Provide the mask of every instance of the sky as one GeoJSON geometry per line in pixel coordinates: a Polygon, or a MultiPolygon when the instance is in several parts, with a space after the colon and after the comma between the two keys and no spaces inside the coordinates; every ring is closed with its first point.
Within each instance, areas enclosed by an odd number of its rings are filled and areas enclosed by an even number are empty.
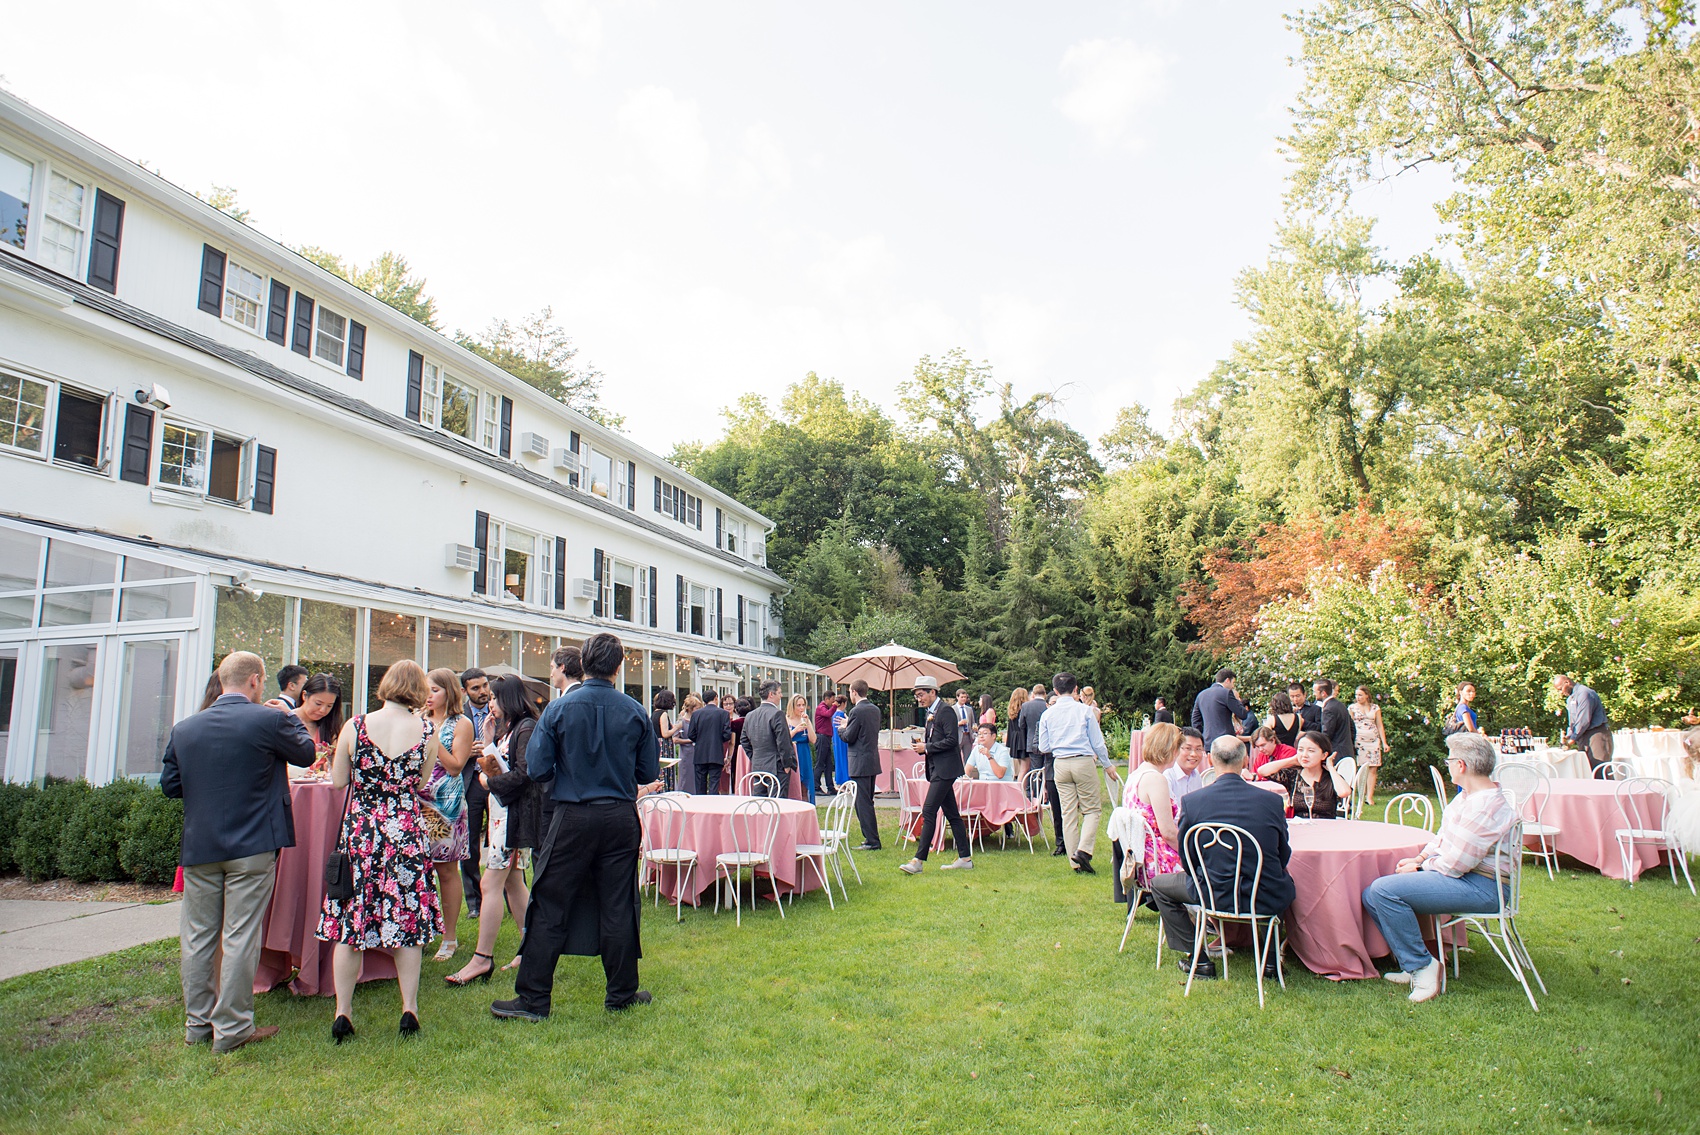
{"type": "MultiPolygon", "coordinates": [[[[966,2],[820,4],[574,0],[468,5],[437,0],[190,4],[82,3],[72,49],[53,5],[24,5],[8,15],[0,71],[10,92],[191,191],[232,185],[260,231],[291,244],[317,244],[361,263],[393,248],[426,278],[444,328],[472,331],[549,306],[588,362],[604,372],[604,400],[650,450],[719,436],[722,410],[750,391],[773,399],[811,370],[896,411],[898,391],[920,358],[962,348],[1023,397],[1049,390],[1070,423],[1094,440],[1135,400],[1165,427],[1173,398],[1205,376],[1249,326],[1235,302],[1235,276],[1266,258],[1281,216],[1286,162],[1278,147],[1301,76],[1288,60],[1299,50],[1275,0],[1139,0],[1058,4],[966,2]]],[[[1401,178],[1358,199],[1389,254],[1406,257],[1429,246],[1443,182],[1401,178]]]]}

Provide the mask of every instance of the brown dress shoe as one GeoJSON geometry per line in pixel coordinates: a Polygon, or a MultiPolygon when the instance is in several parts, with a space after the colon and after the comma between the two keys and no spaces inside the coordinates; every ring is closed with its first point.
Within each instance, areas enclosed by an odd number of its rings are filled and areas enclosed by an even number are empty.
{"type": "Polygon", "coordinates": [[[227,1049],[214,1049],[220,1055],[234,1052],[241,1048],[268,1040],[275,1036],[279,1031],[279,1026],[264,1026],[256,1029],[227,1049]]]}

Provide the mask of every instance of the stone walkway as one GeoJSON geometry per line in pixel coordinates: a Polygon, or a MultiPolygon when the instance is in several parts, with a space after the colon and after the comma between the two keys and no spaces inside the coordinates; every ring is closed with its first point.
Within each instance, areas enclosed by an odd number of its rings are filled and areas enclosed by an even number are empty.
{"type": "Polygon", "coordinates": [[[149,942],[179,936],[179,902],[156,904],[105,902],[68,902],[29,900],[0,900],[0,980],[106,954],[149,942]]]}

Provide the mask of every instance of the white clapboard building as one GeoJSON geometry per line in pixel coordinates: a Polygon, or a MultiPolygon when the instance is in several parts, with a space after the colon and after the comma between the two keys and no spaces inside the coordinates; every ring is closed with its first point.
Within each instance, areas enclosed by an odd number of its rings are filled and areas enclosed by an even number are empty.
{"type": "Polygon", "coordinates": [[[601,630],[618,632],[629,649],[620,683],[646,704],[659,689],[745,691],[767,677],[813,694],[810,669],[778,656],[775,605],[787,586],[764,562],[772,522],[617,433],[567,408],[268,238],[12,96],[0,92],[0,755],[7,779],[154,777],[170,725],[198,707],[212,666],[235,648],[258,652],[273,675],[287,662],[339,676],[352,708],[366,706],[386,666],[407,657],[429,667],[505,666],[546,680],[551,651],[601,630]]]}

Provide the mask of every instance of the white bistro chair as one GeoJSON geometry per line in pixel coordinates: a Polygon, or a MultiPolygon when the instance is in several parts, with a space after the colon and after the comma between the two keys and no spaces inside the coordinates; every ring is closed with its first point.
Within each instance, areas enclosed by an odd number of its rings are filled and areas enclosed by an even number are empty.
{"type": "Polygon", "coordinates": [[[1356,759],[1349,756],[1335,761],[1334,768],[1348,785],[1348,794],[1341,803],[1341,817],[1356,820],[1359,809],[1358,803],[1360,786],[1362,780],[1356,759]]]}
{"type": "Polygon", "coordinates": [[[1560,827],[1545,822],[1544,811],[1550,798],[1551,789],[1549,774],[1542,765],[1524,761],[1509,761],[1498,764],[1493,777],[1511,798],[1513,810],[1523,822],[1523,835],[1538,839],[1538,848],[1523,847],[1523,854],[1533,856],[1542,861],[1548,871],[1549,879],[1554,878],[1557,861],[1555,840],[1560,833],[1560,827]]]}
{"type": "Polygon", "coordinates": [[[1145,877],[1143,858],[1146,836],[1146,825],[1142,814],[1135,809],[1117,805],[1112,812],[1106,830],[1109,837],[1121,843],[1123,858],[1123,888],[1127,896],[1129,910],[1117,954],[1123,952],[1141,904],[1140,900],[1149,894],[1149,880],[1145,877]]]}
{"type": "MultiPolygon", "coordinates": [[[[855,784],[849,781],[844,787],[848,792],[840,790],[826,806],[820,843],[799,843],[796,847],[796,854],[800,869],[813,867],[829,899],[829,908],[836,909],[832,897],[832,885],[826,874],[826,868],[830,863],[844,898],[848,897],[839,860],[840,853],[847,853],[850,813],[854,800],[855,784]]],[[[792,906],[796,900],[796,890],[791,895],[792,906]]]]}
{"type": "Polygon", "coordinates": [[[1636,776],[1636,769],[1630,762],[1622,760],[1609,760],[1592,769],[1591,779],[1622,781],[1636,776]]]}
{"type": "Polygon", "coordinates": [[[1043,769],[1032,769],[1021,778],[1023,802],[1014,819],[1019,821],[1018,830],[1028,841],[1031,855],[1034,851],[1033,833],[1029,828],[1029,817],[1033,818],[1032,826],[1038,830],[1041,843],[1047,840],[1044,823],[1044,816],[1049,807],[1045,794],[1043,769]]]}
{"type": "Polygon", "coordinates": [[[1438,807],[1437,815],[1443,815],[1448,801],[1444,777],[1436,766],[1430,764],[1429,769],[1435,790],[1438,807]]]}
{"type": "MultiPolygon", "coordinates": [[[[1520,823],[1514,823],[1501,845],[1493,854],[1501,856],[1507,879],[1498,889],[1499,901],[1496,910],[1488,912],[1459,912],[1435,918],[1438,944],[1441,954],[1443,982],[1445,977],[1445,931],[1460,925],[1483,936],[1523,989],[1533,1009],[1539,1011],[1524,971],[1532,974],[1544,995],[1548,992],[1516,925],[1516,918],[1520,910],[1522,854],[1511,854],[1512,848],[1521,849],[1523,844],[1523,830],[1520,823]]],[[[1458,976],[1460,947],[1454,943],[1452,948],[1453,976],[1458,976]]]]}
{"type": "Polygon", "coordinates": [[[671,868],[676,874],[676,921],[682,921],[682,902],[690,887],[698,860],[697,851],[682,846],[685,812],[678,800],[667,794],[647,796],[640,801],[639,810],[642,833],[642,864],[655,888],[655,906],[659,904],[659,882],[662,871],[671,868]]]}
{"type": "Polygon", "coordinates": [[[1696,893],[1685,853],[1665,829],[1676,787],[1670,782],[1650,777],[1637,776],[1618,781],[1615,794],[1622,826],[1614,832],[1619,849],[1624,877],[1633,886],[1634,846],[1647,845],[1664,852],[1674,886],[1678,862],[1692,894],[1696,893]]]}
{"type": "MultiPolygon", "coordinates": [[[[737,914],[737,925],[741,926],[741,893],[742,871],[747,867],[750,872],[753,911],[756,904],[756,868],[766,867],[772,879],[772,853],[780,822],[781,813],[776,800],[769,798],[756,798],[739,803],[733,810],[730,823],[733,851],[716,855],[716,882],[722,877],[730,884],[737,914]]],[[[776,901],[782,920],[784,916],[784,903],[776,901]]],[[[717,894],[716,913],[722,902],[717,894]]]]}
{"type": "Polygon", "coordinates": [[[921,812],[920,804],[911,804],[907,775],[899,768],[895,768],[891,771],[898,798],[899,822],[898,847],[917,838],[914,832],[914,822],[921,812]]]}
{"type": "MultiPolygon", "coordinates": [[[[1256,903],[1263,867],[1263,849],[1251,832],[1231,824],[1201,823],[1187,829],[1182,852],[1192,866],[1192,874],[1201,899],[1195,921],[1195,937],[1191,957],[1196,958],[1204,953],[1208,923],[1242,922],[1250,924],[1260,1008],[1264,1007],[1263,969],[1265,957],[1274,956],[1278,983],[1285,988],[1280,915],[1259,914],[1256,903]],[[1213,849],[1234,859],[1234,880],[1231,894],[1216,894],[1215,883],[1203,865],[1208,862],[1205,852],[1213,849]],[[1242,901],[1242,881],[1250,870],[1250,893],[1242,901]]],[[[1220,959],[1223,980],[1228,976],[1226,949],[1220,959]]],[[[1190,995],[1193,978],[1190,966],[1184,996],[1190,995]]]]}
{"type": "Polygon", "coordinates": [[[783,797],[783,785],[776,775],[760,770],[753,770],[744,774],[738,781],[736,787],[736,794],[740,796],[764,796],[772,798],[783,797]]]}
{"type": "Polygon", "coordinates": [[[1384,823],[1405,824],[1408,816],[1418,817],[1420,827],[1426,831],[1433,832],[1435,828],[1435,815],[1434,806],[1427,796],[1416,793],[1402,793],[1390,799],[1384,809],[1384,823]]]}

